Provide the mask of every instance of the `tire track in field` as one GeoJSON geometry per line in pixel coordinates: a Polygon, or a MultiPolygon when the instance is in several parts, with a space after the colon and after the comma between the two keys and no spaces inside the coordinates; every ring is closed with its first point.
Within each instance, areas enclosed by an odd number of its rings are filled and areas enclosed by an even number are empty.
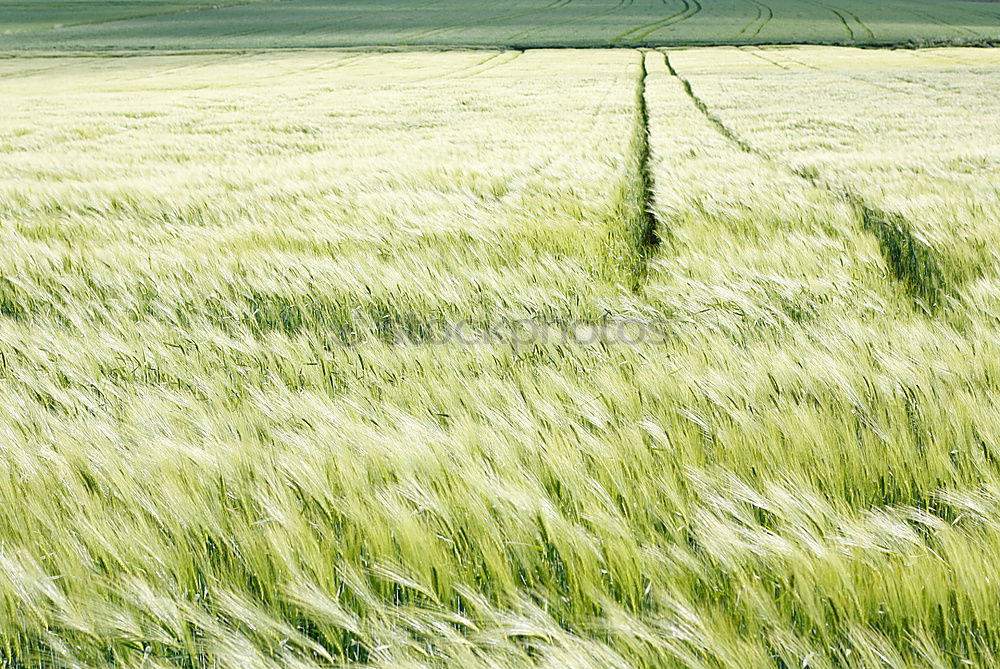
{"type": "Polygon", "coordinates": [[[637,51],[639,58],[639,69],[634,92],[634,117],[632,135],[629,139],[621,189],[616,193],[612,214],[606,224],[602,271],[608,279],[618,281],[624,277],[633,293],[640,293],[648,275],[649,262],[660,243],[660,232],[654,208],[655,197],[654,178],[651,166],[650,132],[646,59],[647,51],[637,51]]]}
{"type": "Polygon", "coordinates": [[[504,55],[505,51],[497,51],[483,59],[470,65],[464,65],[451,71],[438,74],[432,74],[428,76],[415,79],[411,83],[421,83],[429,81],[444,80],[451,78],[471,70],[474,70],[493,61],[498,58],[504,55]]]}
{"type": "MultiPolygon", "coordinates": [[[[194,13],[208,12],[242,6],[257,4],[284,2],[286,0],[240,0],[231,2],[200,7],[195,7],[158,12],[152,12],[145,14],[90,21],[85,21],[65,24],[61,27],[86,27],[125,22],[135,21],[194,13]]],[[[45,30],[55,30],[54,26],[45,30]]]]}
{"type": "MultiPolygon", "coordinates": [[[[578,17],[555,23],[542,26],[536,26],[514,34],[508,38],[512,42],[530,35],[535,35],[545,30],[576,24],[580,17],[578,17]]],[[[601,18],[615,13],[627,6],[633,4],[635,0],[617,0],[616,4],[610,8],[602,9],[583,15],[587,19],[591,20],[601,18]]]]}
{"type": "Polygon", "coordinates": [[[280,73],[257,77],[255,81],[263,81],[290,76],[297,76],[317,72],[327,72],[351,66],[360,60],[364,60],[372,55],[371,53],[360,53],[351,55],[332,61],[326,61],[316,65],[287,72],[280,73]]]}
{"type": "Polygon", "coordinates": [[[618,42],[627,39],[631,42],[637,42],[656,32],[689,19],[701,12],[703,8],[698,0],[681,0],[683,9],[665,18],[642,25],[625,32],[613,38],[611,42],[618,42]]]}
{"type": "Polygon", "coordinates": [[[738,35],[742,35],[753,26],[756,22],[760,20],[762,16],[762,11],[759,4],[751,3],[755,5],[758,14],[737,33],[738,35]]]}
{"type": "Polygon", "coordinates": [[[521,50],[511,50],[502,52],[497,58],[488,59],[479,65],[486,65],[470,73],[459,76],[452,76],[451,79],[468,79],[477,77],[489,71],[509,65],[522,56],[524,52],[521,50]],[[510,56],[506,60],[502,60],[505,55],[510,56]]]}
{"type": "Polygon", "coordinates": [[[861,19],[857,14],[846,9],[836,7],[819,2],[815,0],[808,0],[813,4],[819,7],[826,9],[836,15],[842,24],[846,33],[852,42],[857,42],[858,38],[857,33],[849,20],[849,18],[857,24],[859,30],[864,32],[869,41],[874,41],[876,37],[875,33],[861,19]]]}
{"type": "Polygon", "coordinates": [[[813,71],[825,73],[861,83],[886,91],[898,94],[903,94],[924,99],[948,106],[955,104],[956,97],[970,94],[960,89],[936,86],[927,82],[887,73],[887,77],[906,84],[918,86],[941,95],[935,95],[931,93],[920,93],[910,90],[896,88],[875,82],[865,78],[848,74],[842,71],[828,70],[797,59],[782,51],[782,57],[789,61],[813,71]]]}
{"type": "MultiPolygon", "coordinates": [[[[542,173],[564,156],[561,152],[550,152],[548,157],[530,164],[521,174],[517,174],[506,180],[504,184],[504,194],[494,199],[498,202],[523,191],[532,178],[542,173]]],[[[597,128],[601,121],[603,111],[607,107],[608,101],[616,91],[618,80],[616,79],[614,83],[610,85],[596,106],[589,125],[585,135],[589,137],[597,128]]]]}
{"type": "Polygon", "coordinates": [[[867,36],[869,40],[873,41],[876,39],[876,35],[862,19],[855,13],[845,9],[841,10],[854,20],[867,36]]]}
{"type": "MultiPolygon", "coordinates": [[[[546,170],[564,156],[561,152],[552,153],[545,159],[533,163],[522,173],[508,179],[505,183],[505,194],[496,199],[500,200],[521,191],[530,179],[546,170]]],[[[607,88],[595,107],[587,129],[582,135],[589,137],[599,126],[603,117],[604,110],[608,107],[609,101],[618,91],[620,79],[616,78],[607,88]]]]}
{"type": "Polygon", "coordinates": [[[853,29],[848,22],[843,14],[837,10],[824,5],[820,5],[826,8],[837,16],[842,24],[845,31],[848,37],[851,42],[856,42],[856,37],[853,29]]]}
{"type": "MultiPolygon", "coordinates": [[[[233,54],[217,54],[213,60],[185,64],[158,71],[153,76],[159,77],[165,74],[171,74],[185,70],[198,69],[215,65],[224,61],[232,60],[244,57],[247,53],[233,54]]],[[[0,73],[0,79],[7,79],[49,73],[65,69],[65,65],[59,62],[65,56],[58,56],[54,65],[29,69],[0,73]]],[[[196,58],[205,54],[185,53],[181,52],[177,54],[167,54],[171,56],[175,55],[182,58],[196,58]]],[[[105,59],[108,65],[114,64],[114,59],[105,59]]]]}
{"type": "Polygon", "coordinates": [[[833,70],[827,70],[801,61],[786,55],[786,58],[794,63],[818,72],[824,72],[893,93],[906,95],[931,101],[947,107],[958,104],[957,98],[973,95],[976,93],[957,88],[936,86],[930,83],[916,79],[912,79],[896,74],[884,74],[888,78],[906,84],[923,88],[927,92],[921,93],[903,88],[895,88],[864,78],[833,70]]]}
{"type": "Polygon", "coordinates": [[[860,19],[862,18],[853,12],[849,12],[845,9],[844,11],[861,26],[861,29],[865,31],[865,35],[867,35],[869,40],[875,41],[875,33],[872,29],[867,26],[869,25],[860,19]]]}
{"type": "MultiPolygon", "coordinates": [[[[533,34],[550,26],[536,26],[534,27],[507,37],[508,43],[510,43],[518,39],[522,38],[526,35],[533,34]]],[[[575,0],[562,0],[561,2],[557,0],[557,1],[540,10],[533,10],[533,13],[540,13],[543,11],[548,11],[562,9],[570,5],[575,0]]],[[[570,21],[554,24],[557,25],[564,25],[570,21]]]]}
{"type": "Polygon", "coordinates": [[[661,242],[659,222],[656,215],[655,202],[655,179],[651,162],[651,135],[648,96],[648,71],[646,65],[646,53],[641,51],[641,67],[637,93],[638,119],[636,134],[637,168],[641,194],[640,226],[637,239],[640,267],[635,279],[637,292],[648,274],[650,259],[661,242]]]}
{"type": "Polygon", "coordinates": [[[756,0],[748,0],[757,8],[757,16],[738,32],[739,35],[744,35],[748,37],[757,37],[763,29],[773,19],[774,13],[770,6],[756,0]]]}
{"type": "MultiPolygon", "coordinates": [[[[350,13],[344,16],[337,22],[322,25],[315,28],[294,33],[293,38],[300,39],[307,36],[340,31],[347,26],[370,18],[374,13],[370,10],[350,13]]],[[[429,1],[414,5],[408,8],[408,11],[423,10],[433,6],[440,4],[446,0],[429,0],[429,1]]],[[[267,28],[254,30],[253,33],[259,33],[266,32],[272,28],[268,27],[267,28]]]]}
{"type": "Polygon", "coordinates": [[[686,0],[681,0],[682,4],[682,9],[667,17],[635,27],[616,36],[611,39],[612,43],[621,41],[642,30],[652,26],[657,25],[663,22],[672,20],[682,15],[690,9],[690,3],[686,0]]]}
{"type": "Polygon", "coordinates": [[[967,26],[957,25],[936,17],[928,13],[911,9],[905,9],[908,13],[941,26],[949,27],[957,32],[965,32],[977,37],[982,37],[981,33],[967,26]]]}
{"type": "Polygon", "coordinates": [[[911,80],[897,75],[885,74],[888,78],[908,84],[917,85],[929,90],[944,93],[946,97],[936,96],[929,93],[920,93],[909,90],[896,88],[861,77],[848,74],[842,71],[824,69],[796,59],[784,53],[783,57],[792,62],[817,72],[822,72],[867,85],[888,92],[908,95],[947,105],[953,103],[954,90],[943,90],[922,82],[911,80]]]}
{"type": "MultiPolygon", "coordinates": [[[[823,71],[820,67],[798,60],[782,52],[782,57],[791,62],[813,71],[823,71]]],[[[763,50],[758,47],[757,50],[763,53],[763,50]]]]}
{"type": "Polygon", "coordinates": [[[472,78],[488,71],[511,63],[522,55],[525,51],[518,49],[508,49],[499,51],[473,64],[460,67],[452,71],[441,74],[437,74],[413,80],[413,83],[421,83],[434,80],[455,80],[472,78]],[[514,56],[505,61],[499,62],[503,57],[512,55],[514,56]]]}
{"type": "Polygon", "coordinates": [[[838,10],[828,5],[812,0],[807,0],[811,4],[824,9],[834,14],[839,20],[848,39],[852,43],[856,41],[856,37],[853,29],[850,25],[845,15],[838,10]]]}
{"type": "Polygon", "coordinates": [[[703,7],[699,0],[690,0],[691,10],[683,16],[680,17],[676,20],[663,25],[656,26],[656,27],[639,35],[636,39],[644,39],[654,33],[666,28],[690,19],[702,11],[703,7]]]}
{"type": "Polygon", "coordinates": [[[400,45],[412,45],[416,40],[457,30],[496,23],[511,19],[520,18],[550,11],[570,3],[565,0],[554,0],[545,6],[538,8],[493,16],[489,18],[477,20],[467,23],[457,23],[427,30],[412,36],[406,41],[401,41],[400,45]]]}
{"type": "MultiPolygon", "coordinates": [[[[823,72],[861,83],[893,93],[900,93],[923,98],[940,103],[947,103],[948,100],[928,94],[923,94],[878,83],[862,77],[850,75],[840,71],[827,70],[796,59],[782,52],[782,57],[795,64],[816,72],[823,72]]],[[[787,71],[792,71],[792,68],[766,56],[763,48],[746,46],[738,49],[787,71]]],[[[948,95],[954,95],[957,91],[940,89],[920,81],[908,79],[897,75],[887,74],[888,79],[919,86],[948,95]]]]}
{"type": "Polygon", "coordinates": [[[855,34],[853,30],[843,14],[836,9],[828,8],[832,12],[838,17],[842,24],[851,42],[855,42],[856,40],[855,34]]]}
{"type": "MultiPolygon", "coordinates": [[[[364,10],[346,14],[333,23],[327,23],[314,28],[297,32],[292,35],[293,38],[299,38],[320,33],[327,33],[333,30],[338,30],[353,23],[369,18],[372,14],[372,10],[364,10]]],[[[266,33],[274,29],[270,24],[262,27],[227,33],[222,34],[226,37],[244,37],[266,33]]],[[[439,4],[444,0],[431,0],[411,7],[417,10],[439,4]]],[[[279,2],[286,0],[273,0],[279,2]]]]}
{"type": "Polygon", "coordinates": [[[8,72],[0,73],[0,79],[10,79],[33,76],[37,74],[51,73],[65,68],[62,64],[57,63],[54,65],[25,69],[15,70],[8,72]]]}
{"type": "MultiPolygon", "coordinates": [[[[274,26],[266,23],[262,26],[231,32],[222,33],[221,37],[232,38],[239,38],[268,33],[274,29],[274,26]]],[[[342,18],[341,22],[332,25],[338,28],[370,15],[370,12],[356,12],[342,18]]],[[[319,27],[301,31],[295,33],[290,37],[297,38],[324,32],[330,30],[332,24],[326,24],[319,27]]]]}
{"type": "MultiPolygon", "coordinates": [[[[923,79],[915,79],[900,75],[893,75],[894,79],[932,91],[942,94],[944,97],[937,100],[945,105],[959,103],[961,98],[978,96],[977,91],[967,89],[957,86],[949,85],[945,82],[932,83],[923,79]]],[[[932,53],[927,55],[941,57],[950,62],[953,66],[962,67],[970,67],[966,62],[953,60],[945,54],[932,53]]],[[[914,58],[921,62],[926,52],[912,52],[914,58]]],[[[918,75],[925,66],[922,61],[917,72],[909,71],[912,76],[918,75]]]]}
{"type": "Polygon", "coordinates": [[[910,298],[915,309],[927,315],[933,315],[942,304],[947,288],[937,251],[914,236],[913,225],[898,213],[884,211],[867,203],[863,197],[848,187],[828,181],[812,171],[793,167],[743,139],[723,122],[694,91],[689,81],[673,67],[668,54],[663,52],[668,73],[678,81],[693,104],[715,129],[720,134],[743,152],[757,157],[790,173],[816,187],[824,189],[851,207],[860,228],[876,238],[889,271],[910,298]]]}
{"type": "Polygon", "coordinates": [[[773,60],[764,55],[760,50],[752,47],[738,47],[739,51],[746,53],[760,60],[764,61],[781,69],[789,72],[792,68],[775,60],[773,60]]]}
{"type": "MultiPolygon", "coordinates": [[[[220,55],[210,60],[204,60],[197,62],[184,64],[156,72],[153,76],[160,77],[164,75],[170,75],[179,72],[197,70],[215,66],[221,63],[228,62],[241,59],[247,56],[246,52],[237,54],[228,54],[220,55]]],[[[197,58],[197,54],[180,54],[186,56],[197,58]]]]}

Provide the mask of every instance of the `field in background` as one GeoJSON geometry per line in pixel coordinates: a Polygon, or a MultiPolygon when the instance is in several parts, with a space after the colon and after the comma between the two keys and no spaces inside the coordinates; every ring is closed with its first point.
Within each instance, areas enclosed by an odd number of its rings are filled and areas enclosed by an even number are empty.
{"type": "Polygon", "coordinates": [[[751,667],[997,666],[1000,466],[1000,295],[997,258],[1000,60],[993,50],[951,49],[891,53],[802,47],[651,51],[299,52],[108,58],[20,58],[0,61],[0,342],[0,664],[15,666],[319,666],[365,662],[381,666],[751,667]]]}
{"type": "Polygon", "coordinates": [[[545,0],[498,1],[494,0],[369,0],[363,3],[328,0],[288,0],[208,3],[196,0],[162,3],[139,0],[109,3],[75,0],[56,2],[50,0],[0,1],[0,50],[233,49],[351,46],[484,46],[521,48],[551,46],[599,47],[663,45],[802,43],[903,45],[924,44],[983,44],[1000,41],[1000,8],[995,3],[958,0],[896,0],[887,3],[862,0],[545,0]]]}
{"type": "Polygon", "coordinates": [[[238,4],[243,5],[252,3],[257,0],[136,0],[118,0],[114,2],[97,2],[90,0],[0,0],[0,32],[3,36],[19,33],[60,29],[72,26],[105,23],[140,18],[158,17],[185,13],[197,10],[216,9],[238,4]]]}

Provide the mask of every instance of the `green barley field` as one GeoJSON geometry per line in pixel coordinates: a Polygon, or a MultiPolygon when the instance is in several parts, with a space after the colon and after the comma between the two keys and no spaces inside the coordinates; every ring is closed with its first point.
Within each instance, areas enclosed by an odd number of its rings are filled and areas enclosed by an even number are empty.
{"type": "Polygon", "coordinates": [[[7,669],[425,667],[502,669],[1000,667],[1000,51],[970,46],[1000,32],[1000,4],[964,2],[776,2],[772,21],[762,3],[708,2],[681,27],[669,2],[453,2],[452,25],[440,19],[449,2],[359,3],[43,2],[1,2],[0,75],[0,667],[7,669]],[[875,41],[911,38],[950,45],[889,51],[817,44],[690,47],[688,41],[846,41],[832,12],[875,41]],[[507,49],[516,39],[615,46],[613,36],[638,25],[621,43],[678,42],[649,48],[507,49]],[[286,46],[379,43],[380,49],[267,48],[287,39],[286,46]],[[410,45],[451,40],[490,48],[428,49],[410,45]],[[356,17],[342,33],[329,9],[356,17]]]}
{"type": "Polygon", "coordinates": [[[476,46],[520,48],[802,43],[884,45],[994,44],[1000,42],[1000,7],[995,0],[363,0],[77,0],[0,0],[0,50],[231,49],[373,46],[476,46]]]}

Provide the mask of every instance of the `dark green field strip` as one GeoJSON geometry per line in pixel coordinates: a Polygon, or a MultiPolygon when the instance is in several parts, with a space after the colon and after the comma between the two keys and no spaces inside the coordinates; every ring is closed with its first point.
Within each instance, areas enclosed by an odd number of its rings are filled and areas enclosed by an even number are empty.
{"type": "Polygon", "coordinates": [[[374,0],[364,3],[341,0],[291,0],[217,5],[201,11],[184,11],[206,7],[204,2],[157,4],[156,15],[129,19],[138,12],[148,14],[149,3],[137,1],[114,6],[85,0],[72,5],[72,17],[63,3],[34,0],[14,6],[7,14],[12,27],[0,33],[0,50],[80,50],[251,48],[418,45],[429,46],[579,47],[789,43],[857,44],[878,45],[942,43],[984,43],[1000,41],[1000,17],[981,4],[948,0],[896,0],[891,4],[861,2],[857,0],[763,0],[520,0],[510,4],[489,0],[432,0],[418,4],[397,0],[374,0]],[[28,25],[47,30],[19,31],[28,25]]]}
{"type": "Polygon", "coordinates": [[[166,16],[180,13],[209,10],[257,2],[273,2],[277,0],[114,0],[110,2],[50,0],[0,1],[0,35],[27,31],[58,30],[67,26],[90,25],[117,21],[166,16]]]}

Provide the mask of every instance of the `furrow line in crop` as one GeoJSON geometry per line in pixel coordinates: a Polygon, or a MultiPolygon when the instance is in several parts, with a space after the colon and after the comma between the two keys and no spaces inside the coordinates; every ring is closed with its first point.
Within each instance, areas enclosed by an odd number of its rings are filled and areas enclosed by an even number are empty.
{"type": "Polygon", "coordinates": [[[853,20],[866,34],[869,40],[875,40],[875,34],[863,20],[855,13],[845,9],[841,9],[841,11],[853,20]]]}
{"type": "Polygon", "coordinates": [[[668,54],[663,53],[669,74],[676,78],[694,105],[720,134],[746,153],[754,155],[783,168],[814,186],[827,190],[850,205],[862,230],[876,237],[888,269],[897,282],[909,296],[917,309],[926,314],[933,314],[942,303],[947,287],[936,251],[914,234],[912,224],[900,214],[884,211],[867,203],[861,195],[842,185],[831,183],[813,172],[790,166],[740,137],[721,120],[694,91],[689,81],[678,73],[671,62],[668,54]]]}
{"type": "Polygon", "coordinates": [[[0,73],[0,79],[10,79],[28,77],[38,74],[44,74],[64,69],[64,65],[60,64],[55,65],[30,69],[27,68],[5,73],[0,73]]]}
{"type": "Polygon", "coordinates": [[[210,6],[185,8],[165,11],[152,11],[148,13],[90,21],[73,22],[61,25],[58,29],[80,26],[90,27],[112,23],[119,23],[172,16],[213,11],[223,9],[267,2],[274,3],[284,2],[286,0],[233,0],[229,2],[218,2],[210,6]]]}
{"type": "Polygon", "coordinates": [[[757,49],[749,47],[737,47],[742,51],[749,54],[754,57],[786,71],[793,69],[788,66],[764,55],[757,49]]]}
{"type": "Polygon", "coordinates": [[[410,45],[419,40],[449,32],[459,29],[491,24],[507,20],[542,14],[566,5],[565,0],[556,0],[542,7],[518,11],[511,13],[497,15],[489,18],[470,22],[466,24],[457,23],[425,31],[412,36],[407,40],[399,43],[403,45],[410,45]]]}
{"type": "Polygon", "coordinates": [[[761,6],[764,13],[764,17],[762,21],[753,32],[751,36],[758,36],[765,27],[773,20],[774,14],[773,10],[769,5],[761,3],[756,3],[761,6]]]}
{"type": "MultiPolygon", "coordinates": [[[[850,25],[843,13],[842,14],[839,10],[827,7],[830,11],[836,15],[842,23],[845,30],[849,38],[852,42],[856,41],[856,37],[855,33],[853,29],[850,25]]],[[[825,5],[822,6],[826,7],[825,5]]]]}
{"type": "MultiPolygon", "coordinates": [[[[891,86],[841,72],[827,71],[837,76],[888,92],[907,95],[924,99],[943,104],[953,103],[956,92],[952,90],[945,90],[926,83],[894,75],[887,75],[887,78],[907,84],[919,86],[926,90],[944,94],[944,96],[934,95],[927,92],[918,92],[910,90],[895,88],[891,86]]],[[[782,53],[783,58],[814,71],[825,71],[820,68],[792,57],[786,53],[782,53]]]]}
{"type": "MultiPolygon", "coordinates": [[[[332,31],[342,30],[348,26],[371,19],[371,12],[368,8],[364,10],[352,12],[341,18],[340,22],[330,23],[321,23],[315,27],[295,33],[294,38],[300,41],[303,37],[327,33],[328,34],[332,31]]],[[[446,0],[429,0],[426,2],[408,7],[408,11],[421,11],[440,4],[446,0]]]]}
{"type": "Polygon", "coordinates": [[[676,20],[691,10],[691,3],[687,0],[681,0],[683,5],[682,9],[662,19],[641,25],[620,34],[611,40],[612,43],[621,41],[643,30],[676,20]]]}
{"type": "Polygon", "coordinates": [[[451,78],[460,78],[466,73],[473,72],[484,66],[488,65],[497,59],[501,58],[508,51],[499,51],[473,64],[460,67],[452,71],[441,74],[435,74],[414,80],[414,83],[422,83],[435,80],[445,80],[451,78]]]}
{"type": "Polygon", "coordinates": [[[871,41],[876,41],[876,35],[869,25],[862,20],[856,13],[850,12],[850,14],[857,22],[865,32],[871,41]]]}
{"type": "MultiPolygon", "coordinates": [[[[296,70],[295,75],[299,76],[306,74],[321,72],[325,73],[352,65],[371,57],[370,54],[364,53],[354,55],[346,56],[335,61],[328,61],[309,67],[296,70]]],[[[258,82],[275,79],[281,79],[287,77],[289,73],[281,72],[280,73],[259,77],[255,80],[258,82]]]]}
{"type": "Polygon", "coordinates": [[[645,52],[639,51],[640,63],[635,92],[635,120],[628,150],[629,159],[620,192],[616,196],[606,240],[606,270],[609,277],[624,277],[630,289],[638,293],[648,272],[648,261],[660,241],[653,206],[655,192],[650,162],[649,114],[646,89],[647,71],[645,63],[645,52]]]}
{"type": "Polygon", "coordinates": [[[757,15],[742,28],[737,34],[744,35],[751,37],[759,35],[763,29],[773,18],[773,10],[767,5],[756,0],[748,0],[756,9],[757,15]]]}
{"type": "Polygon", "coordinates": [[[619,0],[616,4],[609,8],[603,8],[591,13],[578,15],[577,17],[555,23],[544,25],[538,25],[526,29],[512,35],[508,38],[510,47],[514,47],[524,43],[517,41],[550,29],[573,25],[579,23],[580,19],[591,20],[599,19],[617,12],[626,6],[627,0],[619,0]]]}
{"type": "Polygon", "coordinates": [[[636,36],[636,40],[642,40],[659,31],[690,19],[702,11],[703,7],[698,0],[690,0],[689,7],[687,11],[682,15],[673,20],[658,25],[636,36]]]}
{"type": "Polygon", "coordinates": [[[846,17],[842,12],[835,8],[830,6],[813,0],[809,0],[811,4],[824,9],[834,14],[838,18],[849,41],[852,43],[856,42],[856,36],[854,30],[851,26],[846,17]]]}
{"type": "MultiPolygon", "coordinates": [[[[813,71],[823,71],[819,67],[797,59],[783,52],[782,57],[791,62],[813,71]]],[[[758,46],[757,51],[763,51],[758,46]]]]}
{"type": "Polygon", "coordinates": [[[506,59],[499,58],[490,59],[474,71],[454,78],[459,79],[467,79],[479,76],[489,71],[508,65],[518,59],[524,52],[520,50],[509,50],[500,55],[513,56],[506,59]]]}
{"type": "Polygon", "coordinates": [[[939,25],[953,29],[957,32],[964,32],[981,38],[982,34],[966,26],[959,26],[936,17],[926,12],[910,9],[906,9],[907,13],[911,14],[926,21],[939,25]]]}
{"type": "MultiPolygon", "coordinates": [[[[918,86],[928,91],[932,91],[943,95],[934,95],[926,92],[922,93],[909,90],[896,88],[860,77],[847,74],[841,71],[837,72],[827,71],[837,76],[880,89],[884,91],[917,97],[943,104],[954,103],[955,97],[959,92],[953,89],[945,89],[925,82],[896,75],[885,75],[890,79],[911,85],[918,86]]],[[[821,68],[790,56],[787,52],[782,52],[782,57],[791,62],[814,71],[825,71],[821,68]]]]}
{"type": "MultiPolygon", "coordinates": [[[[505,183],[503,189],[504,193],[496,198],[498,200],[520,191],[531,178],[541,174],[558,160],[560,156],[554,153],[539,161],[535,161],[521,175],[508,179],[505,183]]],[[[604,110],[607,108],[609,100],[615,94],[616,90],[615,86],[610,86],[595,107],[592,118],[585,132],[581,133],[581,136],[588,137],[597,129],[601,122],[604,110]]],[[[509,64],[513,59],[503,64],[509,64]]],[[[523,55],[523,51],[518,53],[523,55]]]]}
{"type": "Polygon", "coordinates": [[[868,204],[856,193],[843,190],[843,196],[851,203],[861,220],[864,229],[877,238],[884,257],[892,273],[923,311],[933,313],[941,304],[946,287],[943,273],[937,260],[935,251],[928,245],[917,239],[913,233],[911,224],[899,214],[887,213],[868,204]]]}
{"type": "Polygon", "coordinates": [[[740,35],[744,35],[757,21],[761,20],[763,14],[760,6],[755,3],[751,3],[756,7],[757,15],[746,24],[738,33],[740,35]]]}

